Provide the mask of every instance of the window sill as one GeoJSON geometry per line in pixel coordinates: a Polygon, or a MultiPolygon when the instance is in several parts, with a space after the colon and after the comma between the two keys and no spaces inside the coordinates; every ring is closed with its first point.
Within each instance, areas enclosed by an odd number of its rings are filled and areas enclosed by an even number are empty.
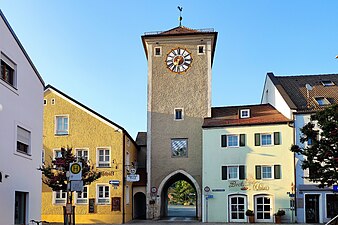
{"type": "Polygon", "coordinates": [[[61,134],[55,133],[55,136],[68,136],[69,134],[70,133],[65,134],[61,134]]]}
{"type": "Polygon", "coordinates": [[[96,166],[96,168],[104,168],[102,169],[107,168],[113,168],[110,166],[96,166]]]}
{"type": "Polygon", "coordinates": [[[19,151],[15,151],[14,154],[21,157],[32,160],[32,155],[24,152],[19,151]]]}

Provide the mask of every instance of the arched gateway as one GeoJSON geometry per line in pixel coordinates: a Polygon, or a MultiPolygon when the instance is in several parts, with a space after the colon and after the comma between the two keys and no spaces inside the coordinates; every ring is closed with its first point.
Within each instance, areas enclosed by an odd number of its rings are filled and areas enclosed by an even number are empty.
{"type": "Polygon", "coordinates": [[[173,172],[164,178],[160,184],[158,190],[158,196],[160,196],[159,201],[160,210],[160,214],[161,218],[169,216],[168,215],[168,190],[171,185],[178,181],[183,180],[187,182],[195,189],[196,195],[196,204],[195,202],[196,209],[196,213],[195,217],[200,218],[201,218],[201,190],[199,185],[195,179],[189,174],[186,171],[182,170],[178,170],[173,172]]]}

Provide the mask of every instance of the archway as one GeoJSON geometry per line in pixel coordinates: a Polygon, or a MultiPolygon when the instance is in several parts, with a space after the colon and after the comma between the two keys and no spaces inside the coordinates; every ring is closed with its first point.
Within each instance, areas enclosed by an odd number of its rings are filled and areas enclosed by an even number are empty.
{"type": "Polygon", "coordinates": [[[137,192],[134,196],[133,211],[133,218],[136,219],[146,219],[146,198],[145,194],[141,192],[137,192]]]}
{"type": "Polygon", "coordinates": [[[183,170],[179,170],[170,174],[164,179],[162,181],[159,187],[158,192],[160,199],[160,218],[171,216],[180,217],[189,217],[200,218],[201,200],[200,202],[201,193],[200,188],[196,180],[189,174],[183,170]],[[176,207],[182,207],[179,209],[173,209],[174,207],[170,208],[172,209],[169,213],[169,205],[168,190],[174,186],[177,182],[181,183],[185,183],[185,185],[191,186],[193,191],[192,195],[194,200],[188,206],[184,207],[184,205],[178,206],[176,207]],[[174,213],[176,212],[181,211],[178,213],[174,213]]]}

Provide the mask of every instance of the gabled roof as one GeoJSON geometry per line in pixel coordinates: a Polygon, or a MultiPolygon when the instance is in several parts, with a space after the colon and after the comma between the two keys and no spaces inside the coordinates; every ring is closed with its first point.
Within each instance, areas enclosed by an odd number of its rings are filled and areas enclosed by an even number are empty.
{"type": "Polygon", "coordinates": [[[291,121],[274,108],[271,104],[259,104],[257,105],[230,106],[226,107],[213,107],[211,110],[211,117],[204,119],[203,128],[218,127],[237,126],[258,125],[281,124],[289,123],[291,121]],[[239,118],[239,112],[243,109],[250,109],[250,118],[239,118]]]}
{"type": "Polygon", "coordinates": [[[128,136],[128,138],[132,140],[136,147],[138,147],[137,143],[134,140],[126,130],[121,126],[115,123],[107,118],[103,116],[86,106],[76,100],[49,84],[45,87],[45,92],[47,92],[49,90],[53,91],[60,95],[62,97],[73,103],[75,105],[83,110],[88,112],[88,113],[92,114],[98,118],[115,127],[120,130],[128,136]]]}
{"type": "Polygon", "coordinates": [[[323,108],[327,106],[320,106],[315,99],[317,97],[325,97],[329,103],[334,104],[338,104],[338,74],[307,75],[287,76],[276,76],[272,73],[268,73],[267,75],[271,80],[278,90],[290,108],[298,111],[299,112],[310,112],[318,110],[323,108]],[[335,85],[329,86],[324,86],[322,82],[331,81],[335,85]],[[309,84],[312,90],[307,91],[306,85],[309,84]]]}
{"type": "Polygon", "coordinates": [[[27,60],[38,77],[43,86],[45,85],[44,81],[43,80],[35,66],[29,56],[25,50],[23,46],[16,35],[14,31],[11,27],[9,23],[0,8],[0,16],[3,20],[13,37],[17,43],[21,50],[25,56],[27,60]]]}

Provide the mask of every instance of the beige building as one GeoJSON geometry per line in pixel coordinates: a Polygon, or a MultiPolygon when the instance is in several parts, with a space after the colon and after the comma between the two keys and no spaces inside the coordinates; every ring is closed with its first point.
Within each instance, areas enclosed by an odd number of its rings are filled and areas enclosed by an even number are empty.
{"type": "Polygon", "coordinates": [[[141,37],[148,62],[148,68],[147,147],[147,219],[163,217],[168,215],[167,193],[169,187],[177,181],[184,180],[190,183],[196,191],[196,217],[201,218],[201,192],[202,172],[201,168],[202,160],[202,126],[204,117],[210,116],[211,100],[211,71],[215,49],[217,33],[211,29],[195,30],[180,26],[164,32],[147,33],[141,37]]]}

